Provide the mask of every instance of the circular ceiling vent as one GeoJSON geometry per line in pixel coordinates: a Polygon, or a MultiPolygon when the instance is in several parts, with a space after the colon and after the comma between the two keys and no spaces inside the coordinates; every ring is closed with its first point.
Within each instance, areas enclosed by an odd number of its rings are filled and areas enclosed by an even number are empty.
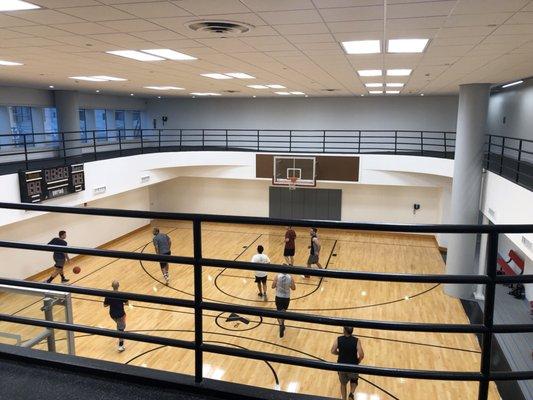
{"type": "Polygon", "coordinates": [[[246,23],[231,21],[201,20],[203,21],[196,21],[190,22],[186,24],[190,29],[199,32],[204,32],[212,34],[218,36],[235,36],[247,33],[255,27],[246,23]]]}
{"type": "Polygon", "coordinates": [[[320,89],[323,91],[332,92],[337,91],[340,89],[320,89]]]}

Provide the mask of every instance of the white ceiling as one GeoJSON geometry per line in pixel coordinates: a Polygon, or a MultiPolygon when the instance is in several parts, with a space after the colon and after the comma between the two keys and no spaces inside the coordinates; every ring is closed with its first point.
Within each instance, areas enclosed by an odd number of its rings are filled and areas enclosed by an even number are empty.
{"type": "Polygon", "coordinates": [[[406,82],[401,94],[449,94],[458,92],[458,84],[477,82],[501,83],[533,75],[533,1],[526,0],[226,0],[27,0],[43,9],[0,13],[0,59],[24,63],[21,67],[0,67],[0,85],[71,89],[143,96],[190,96],[189,92],[219,92],[226,96],[277,96],[273,90],[258,90],[247,88],[248,84],[283,84],[291,91],[302,91],[311,96],[347,96],[367,93],[364,82],[406,82]],[[430,38],[429,45],[424,54],[345,55],[339,41],[389,38],[430,38]],[[242,22],[253,25],[255,29],[238,37],[220,38],[190,30],[184,24],[201,19],[218,19],[242,22]],[[169,48],[199,58],[194,61],[141,62],[109,55],[106,50],[169,48]],[[403,78],[359,78],[356,69],[413,68],[412,76],[403,78]],[[214,80],[200,76],[200,73],[244,72],[256,76],[255,80],[214,80]],[[75,82],[68,76],[107,75],[126,78],[128,82],[75,82]],[[142,86],[183,86],[187,91],[155,92],[142,86]],[[225,94],[224,90],[235,90],[239,93],[225,94]],[[330,93],[324,89],[337,89],[330,93]]]}

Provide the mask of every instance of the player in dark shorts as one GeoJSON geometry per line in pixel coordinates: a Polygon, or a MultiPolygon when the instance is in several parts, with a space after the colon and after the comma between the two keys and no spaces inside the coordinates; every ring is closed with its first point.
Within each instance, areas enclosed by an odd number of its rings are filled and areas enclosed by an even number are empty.
{"type": "MultiPolygon", "coordinates": [[[[165,234],[160,232],[159,228],[155,227],[153,230],[153,242],[156,254],[165,255],[171,255],[171,240],[169,236],[165,234]]],[[[166,262],[160,262],[161,271],[165,280],[165,284],[168,285],[169,283],[169,264],[166,262]]]]}
{"type": "MultiPolygon", "coordinates": [[[[357,365],[363,360],[364,356],[363,348],[359,339],[353,335],[353,327],[343,327],[344,334],[336,339],[332,346],[331,353],[338,356],[337,362],[339,363],[357,365]]],[[[338,372],[340,384],[341,394],[343,400],[354,399],[354,393],[358,384],[358,374],[349,372],[338,372]],[[350,381],[350,391],[347,398],[347,385],[350,381]]]]}
{"type": "Polygon", "coordinates": [[[295,244],[296,234],[294,230],[293,230],[291,226],[288,226],[285,235],[285,239],[284,254],[283,254],[288,265],[294,266],[295,244]]]}
{"type": "MultiPolygon", "coordinates": [[[[290,302],[290,291],[296,288],[294,280],[289,274],[283,273],[279,273],[274,279],[272,284],[272,288],[276,290],[275,304],[278,311],[285,311],[288,309],[290,302]]],[[[278,319],[279,327],[279,336],[283,338],[285,330],[284,319],[278,319]]]]}
{"type": "MultiPolygon", "coordinates": [[[[52,282],[57,275],[61,275],[61,283],[66,283],[70,281],[64,275],[63,269],[66,262],[70,261],[69,255],[67,253],[59,252],[53,252],[54,270],[51,275],[46,281],[48,283],[52,282]]],[[[58,237],[52,239],[47,245],[67,246],[66,237],[66,231],[63,230],[58,232],[58,237]]]]}
{"type": "MultiPolygon", "coordinates": [[[[320,270],[322,267],[319,261],[319,257],[321,248],[321,245],[317,233],[317,228],[313,228],[310,230],[311,242],[309,247],[310,253],[307,262],[307,268],[311,268],[314,263],[320,270]]],[[[309,278],[309,276],[305,274],[305,278],[309,278]]]]}
{"type": "MultiPolygon", "coordinates": [[[[125,331],[126,325],[126,314],[124,309],[124,305],[128,305],[128,300],[108,297],[104,298],[104,307],[109,307],[110,311],[110,317],[115,321],[118,331],[125,331]]],[[[118,345],[118,351],[122,353],[125,349],[124,343],[124,339],[120,338],[118,345]]],[[[115,280],[112,283],[112,287],[114,291],[118,291],[119,286],[119,282],[115,280]]]]}
{"type": "MultiPolygon", "coordinates": [[[[255,271],[254,274],[255,278],[255,282],[258,288],[258,296],[266,299],[267,295],[267,291],[266,286],[268,273],[264,271],[255,271]]],[[[257,245],[257,253],[252,257],[251,262],[256,263],[264,263],[269,264],[270,260],[267,255],[263,254],[264,248],[262,245],[257,245]]]]}

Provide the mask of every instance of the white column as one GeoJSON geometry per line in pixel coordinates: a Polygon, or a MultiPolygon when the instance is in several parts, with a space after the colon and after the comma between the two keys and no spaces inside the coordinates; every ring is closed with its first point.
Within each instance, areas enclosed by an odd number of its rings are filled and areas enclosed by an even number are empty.
{"type": "Polygon", "coordinates": [[[65,148],[66,157],[72,157],[81,156],[82,151],[80,147],[81,145],[81,139],[79,119],[79,105],[78,92],[72,91],[54,91],[55,105],[57,111],[58,123],[58,132],[69,132],[64,134],[65,142],[65,148]]]}
{"type": "MultiPolygon", "coordinates": [[[[478,224],[478,219],[482,177],[482,167],[484,144],[485,140],[488,104],[490,89],[490,84],[469,84],[460,86],[456,141],[455,146],[454,169],[451,206],[451,224],[478,224]]],[[[476,234],[455,234],[450,235],[446,266],[446,274],[477,274],[477,268],[475,264],[476,234]]],[[[451,296],[468,299],[473,297],[473,285],[465,284],[445,284],[445,292],[451,296]]]]}
{"type": "MultiPolygon", "coordinates": [[[[487,270],[486,268],[487,252],[488,234],[482,234],[480,240],[479,254],[478,263],[478,275],[484,275],[487,270]]],[[[484,300],[485,286],[484,284],[478,284],[474,293],[474,297],[479,300],[484,300]]],[[[482,224],[487,225],[490,223],[488,218],[484,214],[482,224]]]]}

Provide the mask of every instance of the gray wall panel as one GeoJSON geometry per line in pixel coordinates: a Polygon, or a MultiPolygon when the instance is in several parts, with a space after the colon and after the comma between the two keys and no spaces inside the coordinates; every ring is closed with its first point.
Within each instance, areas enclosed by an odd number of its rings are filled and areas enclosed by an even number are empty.
{"type": "Polygon", "coordinates": [[[284,187],[276,187],[272,186],[269,190],[269,217],[274,218],[302,219],[341,220],[342,190],[336,189],[298,189],[292,191],[284,187]]]}

